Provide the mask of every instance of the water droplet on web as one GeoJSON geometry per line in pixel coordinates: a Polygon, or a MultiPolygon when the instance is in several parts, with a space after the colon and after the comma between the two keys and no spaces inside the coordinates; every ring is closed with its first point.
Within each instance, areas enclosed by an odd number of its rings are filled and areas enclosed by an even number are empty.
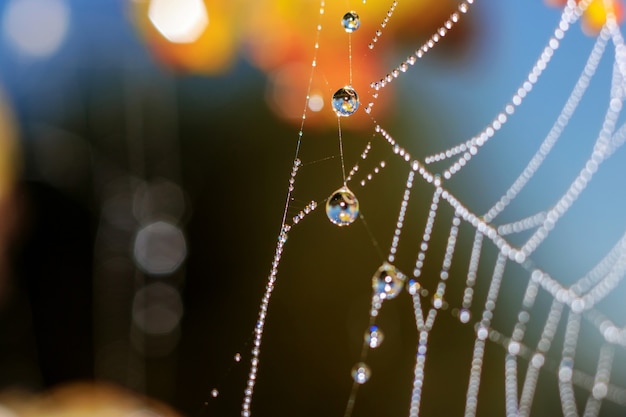
{"type": "Polygon", "coordinates": [[[216,389],[212,389],[211,391],[211,395],[214,399],[215,398],[219,395],[219,391],[216,389]]]}
{"type": "Polygon", "coordinates": [[[234,356],[234,358],[235,362],[239,362],[241,361],[241,357],[240,353],[236,353],[234,356]]]}
{"type": "Polygon", "coordinates": [[[414,295],[418,294],[419,290],[421,289],[421,285],[415,280],[414,279],[410,279],[407,284],[409,294],[414,295]]]}
{"type": "Polygon", "coordinates": [[[441,294],[437,293],[433,295],[432,300],[432,304],[435,309],[439,309],[442,308],[443,304],[443,297],[441,294]]]}
{"type": "Polygon", "coordinates": [[[365,341],[370,348],[375,348],[379,347],[384,339],[384,335],[381,330],[376,326],[374,325],[369,327],[365,334],[365,341]]]}
{"type": "Polygon", "coordinates": [[[460,310],[459,315],[459,320],[463,323],[468,323],[471,317],[471,315],[468,309],[463,308],[463,309],[460,310]]]}
{"type": "Polygon", "coordinates": [[[338,90],[333,94],[332,101],[332,105],[337,115],[346,117],[352,115],[358,109],[359,103],[359,99],[358,95],[354,89],[350,86],[344,86],[338,90]]]}
{"type": "Polygon", "coordinates": [[[351,33],[355,31],[359,28],[360,24],[360,19],[358,15],[355,11],[350,11],[345,14],[342,19],[342,25],[344,29],[347,33],[351,33]]]}
{"type": "Polygon", "coordinates": [[[359,211],[359,203],[353,192],[344,186],[339,189],[332,194],[327,201],[326,208],[326,213],[330,221],[339,226],[346,226],[354,222],[358,215],[359,211]]]}
{"type": "Polygon", "coordinates": [[[368,365],[362,362],[358,362],[360,363],[355,364],[352,370],[352,376],[355,382],[359,384],[363,384],[368,381],[371,376],[371,371],[368,365]]]}
{"type": "Polygon", "coordinates": [[[372,283],[374,292],[382,299],[391,299],[396,297],[401,291],[406,279],[406,276],[392,265],[387,262],[385,262],[376,272],[373,277],[373,281],[372,283]]]}

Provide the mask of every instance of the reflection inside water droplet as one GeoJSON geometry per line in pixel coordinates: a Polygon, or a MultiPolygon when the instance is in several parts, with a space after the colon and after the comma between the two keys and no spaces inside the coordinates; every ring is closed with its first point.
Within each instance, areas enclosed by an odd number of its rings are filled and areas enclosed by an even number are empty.
{"type": "Polygon", "coordinates": [[[401,291],[406,279],[406,276],[392,265],[387,262],[385,262],[376,272],[373,277],[373,282],[372,282],[374,293],[382,299],[391,299],[396,297],[401,291]]]}
{"type": "Polygon", "coordinates": [[[358,95],[354,89],[350,86],[345,86],[337,90],[333,95],[332,100],[332,104],[333,108],[338,116],[346,117],[352,115],[358,109],[359,105],[359,99],[358,95]]]}
{"type": "Polygon", "coordinates": [[[358,215],[359,211],[359,204],[354,194],[348,188],[344,186],[333,193],[327,201],[326,210],[327,215],[331,222],[339,226],[345,226],[354,222],[358,215]]]}
{"type": "Polygon", "coordinates": [[[346,32],[351,33],[355,31],[359,28],[360,24],[360,19],[357,13],[353,11],[350,11],[345,14],[342,19],[342,26],[346,32]]]}

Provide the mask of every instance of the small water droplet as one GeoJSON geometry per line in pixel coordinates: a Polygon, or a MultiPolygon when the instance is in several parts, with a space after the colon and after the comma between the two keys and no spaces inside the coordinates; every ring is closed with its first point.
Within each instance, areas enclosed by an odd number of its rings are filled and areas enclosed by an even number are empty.
{"type": "Polygon", "coordinates": [[[433,295],[432,300],[432,304],[435,309],[439,309],[442,308],[443,304],[443,298],[441,294],[437,293],[433,295]]]}
{"type": "Polygon", "coordinates": [[[239,362],[241,361],[241,357],[240,353],[236,353],[234,356],[234,358],[235,362],[239,362]]]}
{"type": "Polygon", "coordinates": [[[334,192],[327,201],[326,210],[327,215],[331,222],[339,226],[347,226],[354,222],[358,215],[359,211],[359,203],[353,192],[344,186],[334,192]]]}
{"type": "Polygon", "coordinates": [[[338,90],[333,94],[332,101],[332,105],[337,115],[346,117],[352,115],[358,109],[359,105],[359,99],[358,95],[354,89],[350,86],[344,86],[338,90]]]}
{"type": "Polygon", "coordinates": [[[408,282],[408,290],[409,294],[414,295],[416,295],[419,291],[421,289],[421,285],[414,279],[410,279],[408,282]]]}
{"type": "Polygon", "coordinates": [[[382,331],[377,327],[379,326],[371,325],[365,334],[365,341],[370,348],[375,348],[379,347],[384,339],[384,335],[382,331]]]}
{"type": "Polygon", "coordinates": [[[403,273],[399,271],[392,265],[387,262],[385,262],[376,272],[373,277],[373,281],[372,283],[375,294],[379,296],[382,299],[391,299],[396,297],[400,292],[405,283],[406,277],[403,273]]]}
{"type": "Polygon", "coordinates": [[[467,309],[464,308],[460,310],[459,315],[459,320],[463,323],[468,323],[471,317],[470,311],[467,309]]]}
{"type": "Polygon", "coordinates": [[[212,389],[211,394],[212,397],[215,398],[219,395],[219,391],[216,389],[212,389]]]}
{"type": "Polygon", "coordinates": [[[369,43],[368,46],[369,49],[373,49],[374,48],[374,44],[373,43],[369,43]]]}
{"type": "Polygon", "coordinates": [[[355,364],[352,370],[352,376],[355,382],[359,384],[363,384],[368,381],[371,376],[371,371],[368,365],[362,362],[358,362],[360,363],[355,364]]]}
{"type": "Polygon", "coordinates": [[[347,33],[351,33],[355,31],[359,28],[360,24],[360,19],[358,15],[355,11],[352,11],[345,13],[342,19],[342,25],[344,29],[347,33]]]}

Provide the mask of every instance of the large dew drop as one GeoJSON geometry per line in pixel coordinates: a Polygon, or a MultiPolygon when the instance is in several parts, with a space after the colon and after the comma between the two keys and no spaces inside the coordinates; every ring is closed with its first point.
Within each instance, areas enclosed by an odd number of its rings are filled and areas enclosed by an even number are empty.
{"type": "Polygon", "coordinates": [[[352,370],[352,376],[355,382],[359,384],[363,384],[368,381],[371,375],[371,371],[368,365],[362,362],[358,362],[360,363],[355,364],[352,370]]]}
{"type": "Polygon", "coordinates": [[[360,24],[360,19],[357,13],[353,11],[350,11],[345,14],[342,19],[342,26],[346,32],[351,33],[355,31],[359,28],[360,24]]]}
{"type": "Polygon", "coordinates": [[[373,277],[373,282],[372,282],[374,293],[381,299],[393,299],[400,293],[404,285],[406,278],[406,276],[392,265],[387,262],[385,262],[376,272],[373,277]]]}
{"type": "Polygon", "coordinates": [[[345,117],[352,115],[358,109],[359,105],[359,99],[358,95],[354,89],[350,86],[344,86],[335,92],[332,98],[332,105],[337,115],[345,117]]]}
{"type": "Polygon", "coordinates": [[[345,185],[333,193],[328,199],[326,205],[326,213],[331,222],[339,226],[347,226],[354,222],[359,213],[359,204],[357,199],[353,193],[345,185]]]}

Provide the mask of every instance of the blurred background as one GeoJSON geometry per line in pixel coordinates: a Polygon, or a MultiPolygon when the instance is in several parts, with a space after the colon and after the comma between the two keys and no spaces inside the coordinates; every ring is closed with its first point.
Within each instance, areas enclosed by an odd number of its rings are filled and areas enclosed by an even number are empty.
{"type": "MultiPolygon", "coordinates": [[[[353,86],[362,93],[421,45],[458,6],[454,0],[422,0],[400,5],[373,49],[367,47],[391,4],[386,1],[327,1],[323,29],[318,40],[319,2],[270,0],[0,0],[0,416],[50,415],[64,407],[94,411],[115,405],[126,415],[238,415],[245,382],[253,325],[273,256],[307,90],[311,86],[301,157],[304,163],[289,216],[294,215],[313,199],[319,203],[342,184],[336,121],[328,101],[334,91],[347,83],[350,60],[346,35],[338,22],[352,8],[361,15],[361,28],[352,35],[353,86]],[[315,41],[320,44],[315,75],[310,77],[315,41]]],[[[253,412],[259,415],[341,415],[351,386],[350,369],[357,358],[367,318],[371,274],[379,266],[372,235],[384,250],[390,243],[406,175],[405,166],[391,164],[358,194],[371,233],[358,226],[337,230],[319,209],[292,232],[279,273],[279,283],[270,310],[253,412]]],[[[418,159],[468,139],[487,125],[522,83],[559,21],[561,2],[484,0],[422,61],[381,93],[373,112],[377,120],[418,159]]],[[[603,19],[602,11],[583,15],[582,24],[571,29],[541,82],[502,132],[502,139],[489,145],[449,186],[474,212],[485,212],[516,177],[552,125],[581,71],[603,19]]],[[[574,282],[607,253],[624,231],[624,155],[618,152],[537,255],[536,263],[566,282],[574,282]]],[[[589,153],[607,106],[613,54],[605,59],[573,124],[571,139],[557,149],[540,176],[504,216],[503,223],[549,207],[567,187],[589,153]]],[[[409,404],[416,336],[409,303],[398,302],[384,311],[385,344],[372,358],[373,378],[354,415],[403,415],[409,404]]],[[[461,415],[474,330],[448,314],[433,338],[424,415],[461,415]]],[[[342,123],[347,167],[356,162],[372,133],[371,120],[361,111],[342,123]]],[[[485,365],[485,380],[495,387],[479,410],[487,415],[503,414],[503,348],[487,352],[495,365],[485,365]]],[[[460,236],[458,281],[450,288],[450,307],[459,306],[473,232],[468,228],[460,236]]],[[[419,241],[430,200],[430,188],[418,184],[414,220],[406,233],[414,247],[419,241]]],[[[525,284],[512,280],[505,291],[514,307],[499,324],[507,334],[525,284]]],[[[615,323],[624,326],[623,289],[602,306],[615,323]]],[[[545,410],[561,410],[552,373],[538,403],[545,410]]],[[[388,146],[373,146],[371,162],[394,161],[388,146]]],[[[588,372],[593,373],[599,341],[589,344],[588,372]]],[[[432,246],[445,245],[448,225],[443,224],[432,246]]],[[[626,371],[617,369],[616,382],[626,386],[626,371]]],[[[611,404],[602,410],[609,416],[624,410],[611,404]]],[[[490,271],[476,291],[486,291],[490,271]]],[[[403,270],[412,271],[410,249],[403,270]]],[[[547,297],[539,306],[541,316],[551,300],[547,297]]]]}

